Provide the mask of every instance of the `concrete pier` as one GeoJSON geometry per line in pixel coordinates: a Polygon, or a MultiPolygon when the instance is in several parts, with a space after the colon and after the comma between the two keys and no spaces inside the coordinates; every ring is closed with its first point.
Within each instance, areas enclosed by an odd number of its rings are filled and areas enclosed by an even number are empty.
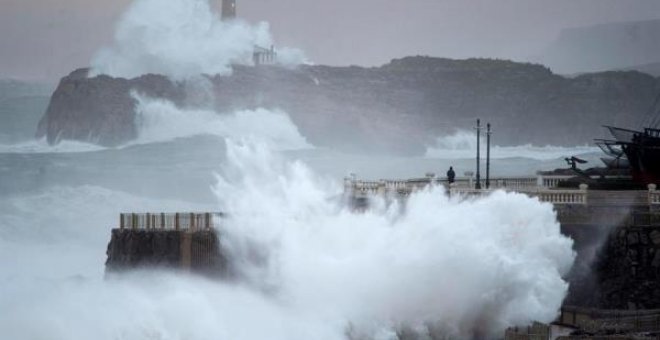
{"type": "Polygon", "coordinates": [[[220,247],[216,224],[221,215],[216,213],[132,213],[120,215],[120,227],[112,230],[111,237],[107,250],[106,272],[110,273],[136,269],[151,268],[164,268],[195,272],[214,276],[223,274],[226,267],[226,260],[223,256],[220,247]]]}

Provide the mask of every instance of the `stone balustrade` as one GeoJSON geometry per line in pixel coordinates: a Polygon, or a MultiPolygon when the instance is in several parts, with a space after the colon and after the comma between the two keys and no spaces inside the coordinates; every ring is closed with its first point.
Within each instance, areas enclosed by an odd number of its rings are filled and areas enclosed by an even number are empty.
{"type": "MultiPolygon", "coordinates": [[[[430,173],[423,178],[409,179],[393,179],[395,180],[382,179],[378,181],[368,181],[354,178],[354,176],[345,178],[345,187],[365,192],[372,192],[402,190],[411,190],[422,188],[432,183],[439,185],[448,185],[447,178],[437,178],[434,174],[430,173]]],[[[490,188],[495,189],[525,189],[541,187],[548,188],[556,188],[560,181],[569,179],[575,176],[557,175],[548,176],[546,175],[538,175],[538,176],[504,177],[499,177],[490,179],[490,188]]],[[[452,185],[456,187],[471,188],[475,187],[475,179],[471,177],[457,177],[452,185]]],[[[486,187],[486,182],[484,178],[480,180],[482,189],[486,187]]]]}
{"type": "Polygon", "coordinates": [[[556,205],[566,204],[579,205],[586,205],[588,196],[587,190],[585,185],[584,189],[572,190],[544,190],[542,189],[535,192],[523,192],[533,197],[537,197],[540,201],[552,203],[556,205]]]}
{"type": "Polygon", "coordinates": [[[567,180],[576,176],[560,175],[538,175],[537,178],[537,183],[536,185],[543,187],[550,188],[554,188],[558,187],[559,183],[563,181],[567,180]]]}
{"type": "MultiPolygon", "coordinates": [[[[586,185],[582,185],[580,189],[564,190],[548,189],[541,187],[522,187],[518,189],[508,189],[508,190],[525,194],[532,197],[536,197],[541,201],[556,204],[565,204],[582,205],[587,204],[587,200],[588,194],[586,185]]],[[[484,196],[489,194],[496,190],[502,190],[505,188],[495,189],[478,189],[453,187],[449,189],[450,195],[456,195],[470,197],[475,197],[484,196]]]]}
{"type": "MultiPolygon", "coordinates": [[[[459,195],[471,197],[488,195],[495,190],[502,190],[519,192],[537,198],[541,201],[562,205],[582,205],[587,204],[588,193],[586,185],[582,185],[579,189],[568,189],[560,190],[556,188],[560,181],[570,178],[572,176],[545,176],[541,175],[533,177],[500,177],[490,179],[490,189],[474,189],[474,179],[465,177],[458,178],[450,186],[446,179],[437,178],[432,174],[428,174],[423,178],[400,180],[390,180],[368,181],[356,179],[355,175],[345,178],[345,191],[355,197],[373,195],[407,195],[417,190],[423,189],[429,185],[442,185],[446,187],[451,195],[459,195]]],[[[660,206],[660,194],[649,190],[649,202],[657,201],[660,206]]],[[[482,180],[482,188],[485,188],[485,180],[482,180]]]]}
{"type": "Polygon", "coordinates": [[[131,229],[136,230],[140,229],[149,230],[187,230],[191,231],[209,229],[214,228],[217,218],[223,215],[219,213],[214,213],[207,212],[203,213],[124,213],[120,214],[120,229],[131,229]]]}

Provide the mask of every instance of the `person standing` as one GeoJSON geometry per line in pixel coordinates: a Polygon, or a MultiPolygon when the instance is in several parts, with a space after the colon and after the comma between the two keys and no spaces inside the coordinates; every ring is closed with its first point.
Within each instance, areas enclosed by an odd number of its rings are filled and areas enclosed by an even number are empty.
{"type": "Polygon", "coordinates": [[[447,174],[447,179],[449,184],[450,184],[454,183],[455,179],[455,173],[452,166],[450,166],[449,171],[448,169],[446,176],[447,174]]]}

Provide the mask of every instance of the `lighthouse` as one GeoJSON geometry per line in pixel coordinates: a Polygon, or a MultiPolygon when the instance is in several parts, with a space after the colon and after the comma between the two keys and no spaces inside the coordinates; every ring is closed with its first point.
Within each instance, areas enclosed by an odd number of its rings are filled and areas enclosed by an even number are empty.
{"type": "Polygon", "coordinates": [[[236,16],[236,0],[220,0],[222,1],[221,10],[221,16],[222,20],[230,20],[235,18],[236,16]]]}

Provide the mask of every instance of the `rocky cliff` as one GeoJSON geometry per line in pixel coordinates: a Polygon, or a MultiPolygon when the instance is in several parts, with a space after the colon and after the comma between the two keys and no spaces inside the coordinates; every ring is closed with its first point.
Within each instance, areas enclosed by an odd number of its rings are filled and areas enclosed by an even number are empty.
{"type": "MultiPolygon", "coordinates": [[[[436,136],[452,132],[455,128],[470,129],[477,117],[492,123],[495,131],[494,140],[497,144],[546,144],[569,145],[590,143],[592,139],[602,135],[601,124],[635,127],[649,108],[660,89],[660,80],[639,72],[607,72],[583,75],[575,78],[562,77],[539,65],[484,59],[454,60],[425,57],[407,57],[376,68],[348,67],[306,66],[290,69],[271,66],[251,67],[235,67],[232,76],[208,76],[216,111],[221,112],[260,107],[281,109],[287,112],[312,144],[352,150],[420,153],[436,136]]],[[[118,145],[136,137],[138,132],[134,122],[134,101],[129,94],[134,90],[152,97],[168,98],[181,106],[195,106],[201,94],[186,82],[173,82],[160,75],[148,75],[133,79],[122,79],[103,76],[89,78],[83,68],[62,79],[52,96],[48,109],[39,124],[37,136],[46,136],[51,144],[63,139],[91,141],[108,146],[118,145]]]]}

